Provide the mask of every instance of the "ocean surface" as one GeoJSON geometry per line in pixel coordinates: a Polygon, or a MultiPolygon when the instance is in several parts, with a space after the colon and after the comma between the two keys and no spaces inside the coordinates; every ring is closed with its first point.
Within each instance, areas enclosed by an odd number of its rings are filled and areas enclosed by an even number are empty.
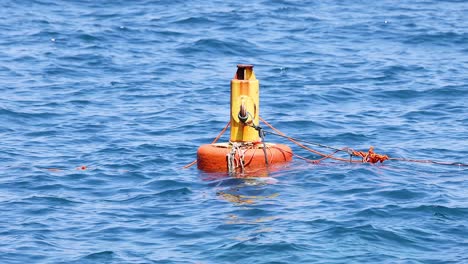
{"type": "MultiPolygon", "coordinates": [[[[369,1],[178,1],[6,0],[0,2],[0,263],[383,263],[468,263],[468,167],[392,161],[377,165],[348,163],[326,160],[316,165],[298,159],[265,177],[239,178],[235,175],[212,175],[199,171],[196,166],[186,169],[181,168],[194,160],[198,146],[210,143],[229,120],[230,82],[239,63],[252,64],[260,84],[260,116],[289,136],[336,147],[348,147],[365,151],[372,145],[378,153],[400,158],[468,163],[468,2],[463,0],[369,1]]],[[[312,159],[318,157],[274,135],[267,135],[266,141],[287,144],[299,155],[312,159]]],[[[228,141],[227,133],[220,141],[228,141]]]]}

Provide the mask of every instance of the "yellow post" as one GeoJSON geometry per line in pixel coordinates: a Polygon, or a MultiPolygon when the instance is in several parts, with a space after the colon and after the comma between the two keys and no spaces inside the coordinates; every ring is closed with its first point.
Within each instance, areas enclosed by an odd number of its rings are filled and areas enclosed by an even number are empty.
{"type": "Polygon", "coordinates": [[[258,131],[246,124],[252,121],[255,125],[259,125],[259,82],[256,78],[253,69],[253,65],[238,64],[236,74],[231,81],[231,129],[230,142],[256,142],[260,141],[258,131]]]}

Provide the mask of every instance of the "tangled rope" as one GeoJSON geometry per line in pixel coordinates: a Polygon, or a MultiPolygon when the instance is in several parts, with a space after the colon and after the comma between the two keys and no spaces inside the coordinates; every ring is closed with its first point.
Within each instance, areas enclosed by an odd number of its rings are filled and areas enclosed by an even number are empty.
{"type": "Polygon", "coordinates": [[[372,145],[367,152],[357,151],[350,149],[348,150],[352,151],[352,155],[357,157],[361,157],[363,163],[367,162],[370,163],[376,163],[378,162],[383,163],[384,161],[389,159],[390,158],[386,155],[381,155],[374,152],[374,148],[372,145]]]}
{"type": "Polygon", "coordinates": [[[241,173],[244,173],[245,165],[245,152],[254,144],[250,143],[251,144],[240,142],[230,142],[231,148],[230,152],[227,154],[228,170],[229,173],[232,173],[236,171],[236,169],[240,168],[241,169],[241,173]]]}

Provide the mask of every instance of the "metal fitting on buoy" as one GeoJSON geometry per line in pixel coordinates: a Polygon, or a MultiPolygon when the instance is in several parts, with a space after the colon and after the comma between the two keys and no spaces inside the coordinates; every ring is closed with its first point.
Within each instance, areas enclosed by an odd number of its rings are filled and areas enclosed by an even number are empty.
{"type": "Polygon", "coordinates": [[[231,81],[231,127],[230,142],[259,142],[260,140],[257,130],[246,124],[252,122],[257,125],[259,121],[259,82],[256,78],[253,69],[253,65],[239,64],[237,67],[237,71],[234,77],[231,81]]]}

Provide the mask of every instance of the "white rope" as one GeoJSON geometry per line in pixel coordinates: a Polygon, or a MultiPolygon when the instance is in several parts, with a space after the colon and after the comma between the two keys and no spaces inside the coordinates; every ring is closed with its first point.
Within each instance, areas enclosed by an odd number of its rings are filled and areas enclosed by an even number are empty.
{"type": "Polygon", "coordinates": [[[245,167],[245,154],[249,147],[253,145],[251,142],[230,142],[231,149],[227,156],[228,169],[229,173],[233,173],[237,171],[235,170],[239,168],[241,169],[241,173],[244,173],[245,167]]]}

